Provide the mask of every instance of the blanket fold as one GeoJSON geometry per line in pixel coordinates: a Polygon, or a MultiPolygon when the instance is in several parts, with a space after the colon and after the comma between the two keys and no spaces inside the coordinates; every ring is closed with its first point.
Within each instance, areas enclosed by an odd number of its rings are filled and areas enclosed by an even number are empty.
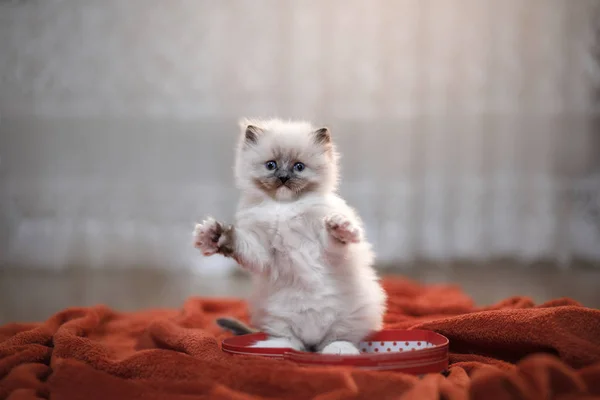
{"type": "Polygon", "coordinates": [[[537,306],[527,297],[514,297],[487,307],[478,307],[458,287],[446,285],[425,286],[401,278],[385,278],[384,286],[389,295],[388,310],[385,319],[386,328],[413,329],[429,329],[445,335],[450,341],[450,366],[448,375],[435,374],[419,377],[391,372],[380,372],[328,367],[300,367],[290,362],[247,356],[231,356],[220,351],[221,340],[230,335],[215,324],[217,318],[227,316],[247,321],[247,304],[239,299],[191,298],[178,310],[165,309],[123,313],[102,306],[65,309],[42,323],[28,324],[13,323],[0,327],[0,399],[186,399],[261,399],[272,398],[317,399],[552,399],[600,398],[600,311],[584,307],[571,299],[557,299],[537,306]]]}

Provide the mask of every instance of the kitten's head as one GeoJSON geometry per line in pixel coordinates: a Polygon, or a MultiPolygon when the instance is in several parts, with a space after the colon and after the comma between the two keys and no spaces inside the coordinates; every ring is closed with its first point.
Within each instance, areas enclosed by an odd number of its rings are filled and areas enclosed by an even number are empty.
{"type": "Polygon", "coordinates": [[[257,196],[266,196],[276,200],[289,201],[312,192],[328,193],[336,189],[338,177],[338,157],[331,138],[330,131],[326,128],[315,128],[308,122],[287,122],[276,119],[263,121],[255,120],[244,120],[240,122],[241,133],[238,146],[236,162],[236,178],[238,186],[247,193],[257,196]]]}

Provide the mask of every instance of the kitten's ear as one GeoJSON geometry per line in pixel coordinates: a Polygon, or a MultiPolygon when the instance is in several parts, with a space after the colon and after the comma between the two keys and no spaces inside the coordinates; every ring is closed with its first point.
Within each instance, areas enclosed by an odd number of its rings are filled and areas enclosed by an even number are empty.
{"type": "Polygon", "coordinates": [[[316,143],[324,145],[332,143],[331,142],[331,135],[330,131],[327,127],[323,127],[313,132],[315,140],[316,143]]]}
{"type": "Polygon", "coordinates": [[[244,132],[246,144],[247,143],[249,144],[253,144],[257,143],[259,135],[263,132],[262,131],[261,129],[253,125],[247,125],[245,129],[245,134],[244,132]]]}
{"type": "Polygon", "coordinates": [[[239,124],[241,129],[244,136],[244,142],[249,145],[256,144],[260,135],[263,133],[262,129],[247,120],[242,120],[239,124]]]}

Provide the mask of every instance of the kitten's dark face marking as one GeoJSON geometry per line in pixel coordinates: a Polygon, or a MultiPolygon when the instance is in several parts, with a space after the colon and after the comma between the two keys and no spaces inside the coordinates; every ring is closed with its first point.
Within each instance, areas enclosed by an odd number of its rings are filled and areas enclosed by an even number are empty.
{"type": "Polygon", "coordinates": [[[263,176],[254,179],[255,185],[273,197],[276,191],[283,187],[288,189],[297,194],[305,190],[311,183],[307,178],[305,172],[307,167],[305,163],[296,159],[293,154],[284,154],[279,150],[274,158],[265,162],[265,172],[263,176]]]}
{"type": "Polygon", "coordinates": [[[292,123],[288,126],[267,123],[259,126],[249,124],[242,126],[242,141],[236,171],[237,176],[243,186],[248,183],[273,199],[280,201],[290,201],[310,192],[334,190],[337,181],[337,156],[334,151],[330,131],[326,128],[314,130],[310,125],[302,126],[292,123]]]}

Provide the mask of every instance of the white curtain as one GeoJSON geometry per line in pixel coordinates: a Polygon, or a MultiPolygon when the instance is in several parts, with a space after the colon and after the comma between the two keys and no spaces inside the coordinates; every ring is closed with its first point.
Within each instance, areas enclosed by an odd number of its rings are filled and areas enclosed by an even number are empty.
{"type": "Polygon", "coordinates": [[[3,154],[0,160],[0,257],[5,264],[48,268],[93,267],[222,268],[221,261],[203,261],[191,247],[189,233],[195,219],[208,213],[230,219],[237,194],[232,187],[231,162],[237,117],[244,116],[275,116],[310,119],[331,126],[343,154],[343,195],[361,212],[381,263],[398,265],[424,259],[440,261],[467,260],[483,261],[500,257],[523,261],[550,260],[567,265],[575,258],[600,261],[600,141],[593,95],[600,68],[593,52],[599,6],[597,0],[456,0],[296,1],[264,0],[209,1],[109,0],[100,1],[48,0],[41,2],[17,1],[0,3],[0,148],[3,154]]]}

